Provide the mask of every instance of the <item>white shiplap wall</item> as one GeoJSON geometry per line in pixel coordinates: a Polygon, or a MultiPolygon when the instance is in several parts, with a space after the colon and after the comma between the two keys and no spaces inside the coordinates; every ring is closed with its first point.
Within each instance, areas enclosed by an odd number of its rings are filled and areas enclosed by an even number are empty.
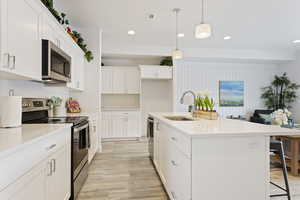
{"type": "Polygon", "coordinates": [[[183,92],[187,90],[191,90],[196,92],[209,91],[214,99],[215,99],[219,105],[219,80],[229,80],[244,81],[245,85],[244,107],[220,107],[217,104],[217,110],[222,117],[225,117],[229,115],[250,115],[254,109],[264,108],[264,105],[260,98],[261,94],[261,88],[268,85],[275,74],[279,72],[279,66],[274,64],[268,64],[222,63],[208,63],[197,61],[180,61],[176,63],[175,72],[175,111],[186,111],[188,106],[178,103],[183,92]]]}

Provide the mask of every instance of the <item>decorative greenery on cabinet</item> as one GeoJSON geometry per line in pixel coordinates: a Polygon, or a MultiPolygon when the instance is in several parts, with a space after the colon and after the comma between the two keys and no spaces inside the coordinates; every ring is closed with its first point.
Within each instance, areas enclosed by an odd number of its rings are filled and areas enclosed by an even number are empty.
{"type": "Polygon", "coordinates": [[[285,72],[283,75],[279,76],[275,75],[274,79],[271,83],[271,85],[263,88],[262,87],[263,93],[261,97],[264,101],[265,104],[268,109],[277,110],[279,109],[290,108],[292,103],[297,99],[297,95],[296,93],[300,86],[300,85],[297,84],[292,82],[289,78],[285,72]]]}
{"type": "Polygon", "coordinates": [[[67,32],[73,39],[84,52],[85,53],[85,57],[89,63],[91,61],[94,59],[93,54],[88,48],[84,41],[84,40],[79,32],[71,29],[69,26],[69,21],[66,17],[66,14],[64,13],[59,13],[53,6],[53,0],[41,0],[41,1],[48,9],[57,20],[58,22],[64,26],[65,26],[65,29],[67,32]]]}

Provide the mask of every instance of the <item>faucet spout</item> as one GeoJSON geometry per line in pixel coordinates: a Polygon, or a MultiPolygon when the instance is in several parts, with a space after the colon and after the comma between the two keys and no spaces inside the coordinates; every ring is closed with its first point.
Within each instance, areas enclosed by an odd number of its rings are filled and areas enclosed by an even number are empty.
{"type": "Polygon", "coordinates": [[[193,108],[192,113],[196,110],[196,95],[193,91],[189,90],[185,92],[184,92],[181,98],[180,99],[180,103],[183,104],[184,102],[184,97],[188,94],[192,94],[194,98],[193,108]]]}

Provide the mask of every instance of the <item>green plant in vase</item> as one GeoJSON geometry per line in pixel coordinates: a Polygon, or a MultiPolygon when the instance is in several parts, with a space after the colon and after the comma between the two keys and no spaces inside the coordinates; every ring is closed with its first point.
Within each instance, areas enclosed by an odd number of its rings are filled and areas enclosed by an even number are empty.
{"type": "Polygon", "coordinates": [[[215,103],[213,99],[214,98],[209,98],[207,95],[204,99],[204,103],[206,111],[214,112],[215,103]]]}

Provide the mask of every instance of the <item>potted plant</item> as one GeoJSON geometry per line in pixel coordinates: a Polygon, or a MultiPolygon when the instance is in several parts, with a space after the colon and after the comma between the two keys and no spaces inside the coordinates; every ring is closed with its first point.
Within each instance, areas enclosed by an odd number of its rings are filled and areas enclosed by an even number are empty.
{"type": "Polygon", "coordinates": [[[271,85],[263,88],[262,87],[263,93],[261,97],[264,101],[265,104],[268,109],[275,110],[281,109],[290,108],[292,103],[297,99],[297,95],[296,93],[300,86],[300,85],[297,84],[292,82],[291,81],[285,72],[282,76],[275,76],[273,82],[272,80],[271,85]]]}
{"type": "Polygon", "coordinates": [[[208,94],[206,94],[205,93],[204,98],[202,94],[198,94],[196,100],[196,109],[194,115],[194,117],[198,118],[202,118],[211,120],[215,120],[218,119],[218,114],[214,108],[215,107],[215,103],[213,99],[208,97],[208,94]]]}
{"type": "Polygon", "coordinates": [[[62,104],[62,99],[59,97],[50,97],[52,98],[48,100],[48,106],[50,107],[50,111],[48,112],[50,112],[49,117],[54,117],[59,116],[63,114],[61,106],[62,104]]]}

